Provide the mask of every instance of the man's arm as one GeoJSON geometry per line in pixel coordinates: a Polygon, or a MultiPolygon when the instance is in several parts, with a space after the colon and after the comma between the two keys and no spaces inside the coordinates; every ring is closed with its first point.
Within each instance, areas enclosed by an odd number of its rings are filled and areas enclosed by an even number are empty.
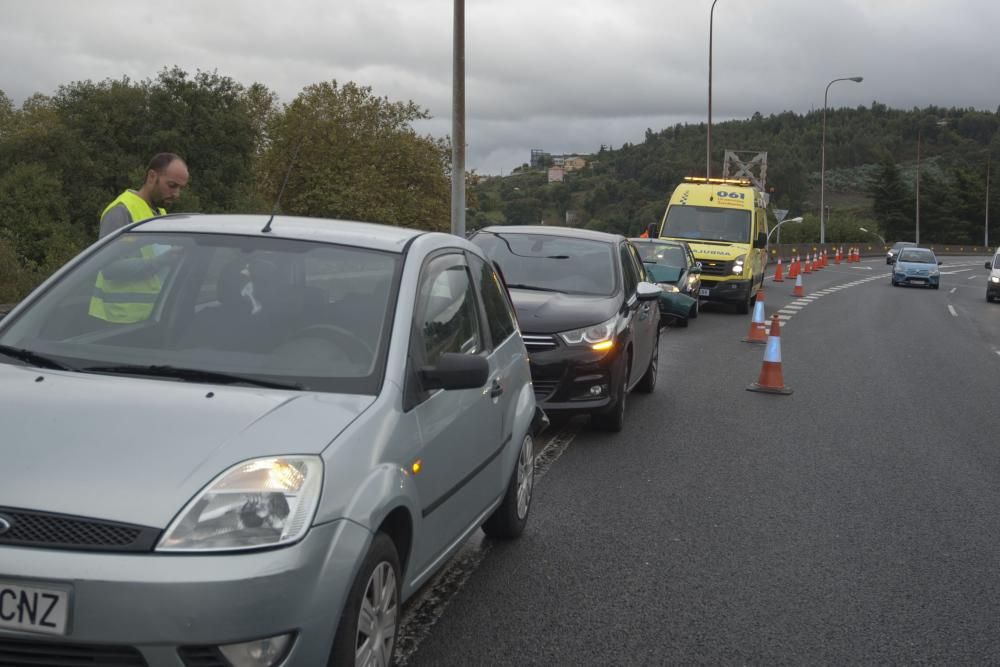
{"type": "Polygon", "coordinates": [[[107,211],[102,217],[100,221],[99,234],[99,239],[104,237],[132,222],[131,217],[128,210],[124,204],[118,204],[107,211]]]}

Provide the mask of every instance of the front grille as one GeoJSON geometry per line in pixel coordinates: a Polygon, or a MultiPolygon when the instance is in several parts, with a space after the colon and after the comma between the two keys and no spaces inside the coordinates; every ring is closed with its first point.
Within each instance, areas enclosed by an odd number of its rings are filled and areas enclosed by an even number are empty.
{"type": "Polygon", "coordinates": [[[547,334],[521,334],[526,348],[530,351],[540,351],[552,349],[556,347],[557,343],[553,335],[547,334]]]}
{"type": "Polygon", "coordinates": [[[124,552],[152,551],[160,533],[159,529],[127,524],[52,513],[0,507],[0,517],[7,518],[11,528],[0,536],[0,545],[30,546],[43,548],[124,552]]]}
{"type": "Polygon", "coordinates": [[[546,399],[555,392],[559,384],[558,380],[551,381],[547,380],[534,380],[532,381],[536,401],[542,401],[546,399]]]}
{"type": "Polygon", "coordinates": [[[717,276],[725,276],[732,272],[732,261],[712,260],[701,259],[700,261],[702,266],[702,275],[717,276]]]}
{"type": "Polygon", "coordinates": [[[178,652],[182,661],[186,667],[230,667],[230,662],[224,658],[216,646],[186,646],[180,648],[178,652]]]}
{"type": "Polygon", "coordinates": [[[0,638],[0,667],[24,667],[29,665],[35,667],[147,667],[148,663],[136,649],[129,646],[86,644],[74,644],[45,641],[33,641],[5,638],[0,638]]]}

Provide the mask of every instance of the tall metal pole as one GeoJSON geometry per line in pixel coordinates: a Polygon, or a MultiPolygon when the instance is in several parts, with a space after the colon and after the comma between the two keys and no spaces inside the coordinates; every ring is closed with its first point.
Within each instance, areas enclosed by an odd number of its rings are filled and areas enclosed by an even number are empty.
{"type": "Polygon", "coordinates": [[[852,81],[858,83],[864,80],[862,76],[852,77],[838,78],[831,81],[827,84],[824,95],[824,104],[822,120],[821,161],[821,194],[820,217],[820,244],[825,244],[825,140],[826,115],[828,102],[828,93],[831,86],[838,81],[852,81]]]}
{"type": "Polygon", "coordinates": [[[989,236],[988,232],[989,218],[989,206],[990,182],[991,154],[988,154],[987,172],[986,179],[986,204],[984,230],[984,244],[987,249],[989,248],[989,236]]]}
{"type": "Polygon", "coordinates": [[[918,128],[917,156],[916,167],[916,181],[915,190],[916,194],[915,229],[915,243],[919,245],[920,241],[919,237],[920,207],[920,151],[921,135],[922,129],[918,128]]]}
{"type": "Polygon", "coordinates": [[[465,71],[464,38],[465,21],[464,16],[464,0],[454,0],[453,47],[453,76],[452,149],[451,233],[465,238],[465,71]]]}
{"type": "Polygon", "coordinates": [[[713,51],[713,33],[714,11],[717,0],[713,0],[710,11],[709,51],[708,82],[708,117],[707,128],[706,151],[706,178],[711,178],[711,137],[712,115],[712,73],[713,51]]]}

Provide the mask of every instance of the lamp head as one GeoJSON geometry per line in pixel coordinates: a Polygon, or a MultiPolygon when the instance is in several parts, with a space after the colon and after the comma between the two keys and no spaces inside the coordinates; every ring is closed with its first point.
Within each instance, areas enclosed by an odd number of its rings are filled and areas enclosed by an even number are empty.
{"type": "Polygon", "coordinates": [[[859,76],[855,77],[850,77],[849,80],[859,83],[863,81],[863,77],[859,76]]]}

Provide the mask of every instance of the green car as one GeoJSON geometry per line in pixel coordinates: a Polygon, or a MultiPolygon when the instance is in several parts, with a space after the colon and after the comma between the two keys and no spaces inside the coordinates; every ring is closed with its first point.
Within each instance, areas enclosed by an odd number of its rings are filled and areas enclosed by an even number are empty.
{"type": "Polygon", "coordinates": [[[639,238],[631,240],[638,250],[643,261],[651,282],[659,284],[663,290],[659,300],[662,323],[686,327],[689,320],[697,317],[700,309],[700,301],[698,297],[701,281],[701,265],[695,259],[686,243],[668,240],[639,238]]]}

